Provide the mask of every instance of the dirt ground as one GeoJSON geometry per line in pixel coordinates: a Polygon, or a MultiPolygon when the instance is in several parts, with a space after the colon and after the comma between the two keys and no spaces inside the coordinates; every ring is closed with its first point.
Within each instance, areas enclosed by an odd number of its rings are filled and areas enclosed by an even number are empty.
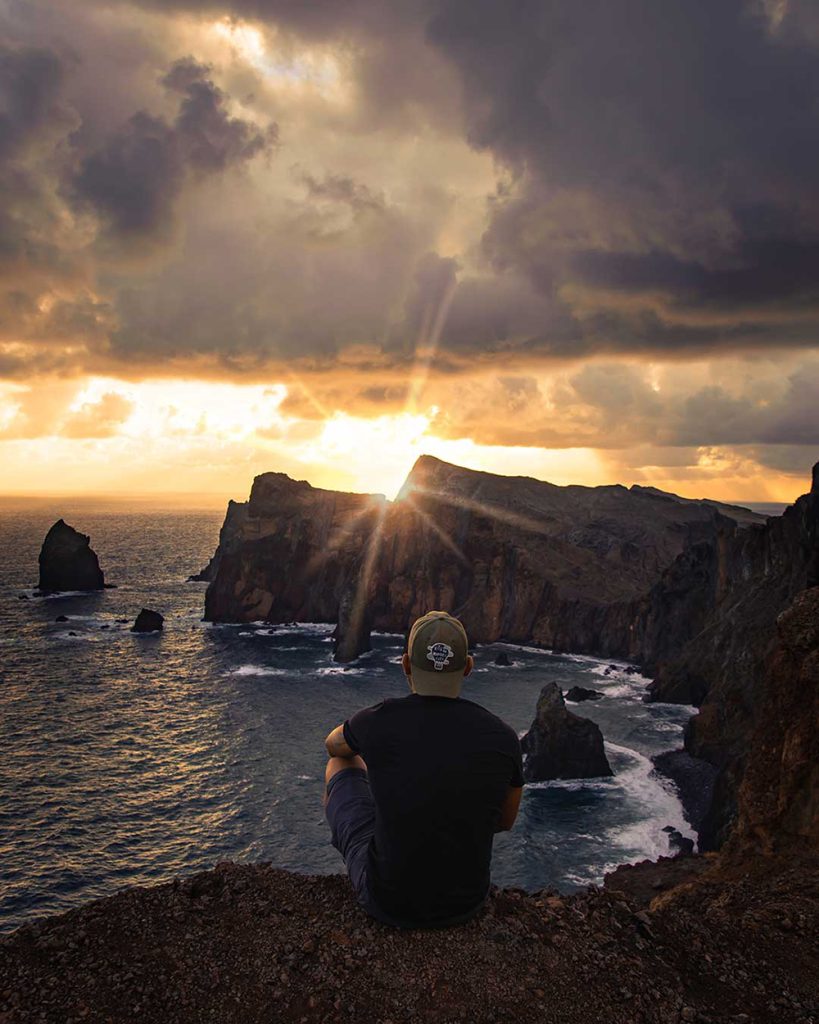
{"type": "Polygon", "coordinates": [[[422,1022],[607,1024],[761,1022],[816,1024],[819,1020],[819,874],[816,863],[760,863],[751,870],[722,870],[717,859],[692,857],[617,871],[603,888],[590,888],[571,896],[493,889],[487,906],[475,920],[452,929],[399,931],[372,920],[355,902],[346,876],[302,876],[264,866],[219,865],[215,870],[152,888],[133,889],[22,928],[0,941],[0,1024],[103,1022],[153,1024],[295,1022],[380,1024],[422,1022]]]}

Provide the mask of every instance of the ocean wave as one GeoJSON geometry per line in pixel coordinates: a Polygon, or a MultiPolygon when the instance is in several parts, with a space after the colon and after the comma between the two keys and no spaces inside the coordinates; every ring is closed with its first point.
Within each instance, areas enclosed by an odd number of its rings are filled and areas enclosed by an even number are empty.
{"type": "Polygon", "coordinates": [[[99,642],[105,639],[105,636],[98,633],[67,631],[61,631],[53,634],[53,638],[62,641],[70,641],[99,642]]]}
{"type": "Polygon", "coordinates": [[[383,673],[383,668],[348,667],[343,665],[333,665],[318,669],[317,674],[322,676],[337,675],[342,674],[346,675],[369,676],[376,673],[383,673]]]}
{"type": "Polygon", "coordinates": [[[656,860],[659,856],[668,855],[668,835],[661,830],[668,824],[696,842],[697,837],[685,818],[677,789],[674,783],[657,773],[651,760],[645,755],[633,749],[606,741],[605,746],[608,750],[631,759],[631,765],[621,770],[615,777],[621,787],[638,808],[647,808],[650,812],[647,817],[623,826],[617,826],[607,830],[607,837],[615,847],[623,851],[624,859],[619,863],[633,863],[646,858],[656,860]]]}
{"type": "Polygon", "coordinates": [[[227,673],[230,676],[238,676],[242,677],[251,676],[278,676],[291,674],[287,670],[280,668],[247,664],[239,667],[227,673]]]}
{"type": "Polygon", "coordinates": [[[476,645],[476,647],[498,647],[532,654],[552,656],[554,652],[548,648],[537,647],[501,641],[497,641],[491,644],[481,645],[476,645]]]}

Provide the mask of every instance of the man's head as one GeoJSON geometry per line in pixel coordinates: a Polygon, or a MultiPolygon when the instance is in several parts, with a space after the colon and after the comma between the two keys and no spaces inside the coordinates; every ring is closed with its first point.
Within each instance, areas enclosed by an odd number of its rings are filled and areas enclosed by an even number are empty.
{"type": "Polygon", "coordinates": [[[443,696],[455,698],[459,696],[464,678],[473,668],[473,660],[468,651],[468,642],[466,632],[461,622],[446,612],[434,610],[427,613],[413,623],[408,636],[407,649],[402,658],[402,664],[412,690],[418,694],[443,696]]]}

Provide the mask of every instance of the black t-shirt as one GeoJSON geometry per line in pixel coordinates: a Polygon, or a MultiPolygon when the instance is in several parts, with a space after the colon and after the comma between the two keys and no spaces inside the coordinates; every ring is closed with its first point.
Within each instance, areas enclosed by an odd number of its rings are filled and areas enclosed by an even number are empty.
{"type": "Polygon", "coordinates": [[[342,725],[345,742],[366,761],[376,811],[375,830],[367,853],[371,896],[380,908],[404,924],[439,924],[481,906],[488,892],[493,838],[509,788],[523,786],[521,745],[514,730],[494,714],[467,699],[411,694],[403,698],[390,698],[356,713],[342,725]]]}

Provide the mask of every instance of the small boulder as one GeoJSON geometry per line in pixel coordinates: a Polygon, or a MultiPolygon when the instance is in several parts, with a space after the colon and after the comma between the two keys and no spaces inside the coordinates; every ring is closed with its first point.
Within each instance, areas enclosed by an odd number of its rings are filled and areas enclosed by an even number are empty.
{"type": "Polygon", "coordinates": [[[565,699],[574,702],[579,702],[587,700],[597,700],[604,696],[602,692],[590,688],[586,688],[578,686],[574,686],[565,693],[565,699]]]}
{"type": "Polygon", "coordinates": [[[693,853],[694,849],[694,840],[688,837],[683,836],[677,829],[667,827],[662,830],[668,832],[670,850],[676,855],[685,855],[693,853]]]}
{"type": "Polygon", "coordinates": [[[49,530],[44,540],[39,557],[39,591],[46,594],[63,591],[91,591],[104,589],[104,574],[100,568],[97,556],[90,546],[90,537],[80,533],[60,519],[49,530]]]}
{"type": "Polygon", "coordinates": [[[131,628],[131,632],[144,633],[156,632],[163,630],[164,617],[159,613],[152,610],[143,608],[138,615],[133,626],[131,628]]]}
{"type": "Polygon", "coordinates": [[[521,740],[522,751],[527,754],[524,766],[525,781],[543,781],[551,779],[569,779],[611,776],[613,772],[605,755],[603,737],[599,727],[590,720],[573,714],[566,709],[561,691],[556,683],[550,682],[543,687],[537,703],[536,717],[528,731],[521,740]]]}
{"type": "Polygon", "coordinates": [[[498,666],[507,667],[514,664],[507,653],[503,651],[498,654],[494,660],[494,664],[498,666]]]}
{"type": "Polygon", "coordinates": [[[68,616],[61,614],[62,615],[58,615],[55,619],[55,622],[62,623],[69,621],[68,616]]]}

